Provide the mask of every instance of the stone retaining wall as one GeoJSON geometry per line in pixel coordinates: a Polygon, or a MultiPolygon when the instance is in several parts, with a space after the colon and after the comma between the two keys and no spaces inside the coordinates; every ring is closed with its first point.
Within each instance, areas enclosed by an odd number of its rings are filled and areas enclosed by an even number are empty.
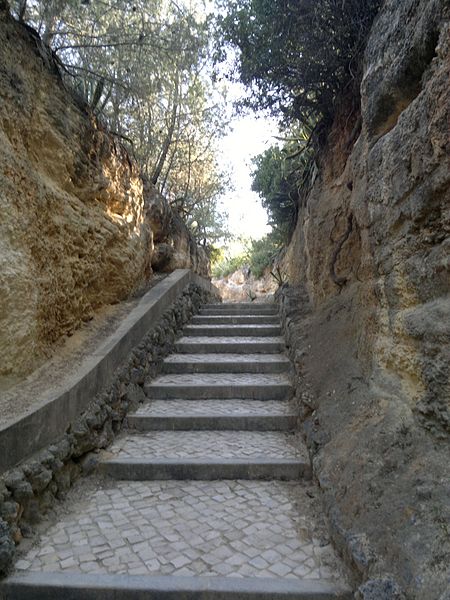
{"type": "Polygon", "coordinates": [[[175,339],[185,325],[203,304],[214,299],[212,288],[191,282],[185,289],[173,305],[166,310],[156,325],[131,352],[127,361],[116,370],[113,382],[93,398],[86,409],[68,428],[65,434],[43,450],[13,469],[5,472],[0,480],[0,574],[5,574],[13,562],[15,547],[23,537],[32,535],[33,527],[56,501],[62,499],[75,480],[81,476],[89,473],[95,468],[97,452],[109,445],[122,428],[127,413],[146,399],[143,387],[145,381],[156,376],[160,372],[163,358],[172,351],[175,339]]]}

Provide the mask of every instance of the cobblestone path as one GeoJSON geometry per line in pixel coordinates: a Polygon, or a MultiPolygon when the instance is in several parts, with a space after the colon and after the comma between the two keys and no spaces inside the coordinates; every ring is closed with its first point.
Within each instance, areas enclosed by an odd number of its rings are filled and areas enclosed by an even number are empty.
{"type": "Polygon", "coordinates": [[[82,480],[73,490],[55,522],[46,524],[37,542],[17,562],[17,600],[163,599],[170,600],[349,600],[352,596],[321,519],[319,493],[311,481],[307,451],[296,431],[297,420],[290,403],[289,361],[283,353],[283,342],[275,306],[266,304],[224,305],[206,306],[185,330],[174,354],[166,359],[163,374],[145,386],[148,402],[129,418],[128,428],[102,456],[103,479],[82,480]]]}

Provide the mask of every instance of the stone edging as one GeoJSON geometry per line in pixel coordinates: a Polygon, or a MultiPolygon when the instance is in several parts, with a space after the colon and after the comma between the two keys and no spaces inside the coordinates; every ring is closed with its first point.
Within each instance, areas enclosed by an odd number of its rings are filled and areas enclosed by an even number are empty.
{"type": "Polygon", "coordinates": [[[166,600],[194,600],[200,598],[204,600],[219,600],[237,598],[252,600],[285,600],[293,595],[297,598],[316,600],[333,597],[337,600],[351,600],[351,592],[345,588],[325,581],[274,578],[206,577],[180,576],[97,575],[70,573],[33,572],[16,575],[8,579],[2,587],[5,600],[34,600],[41,597],[64,598],[69,588],[71,600],[97,600],[101,598],[114,598],[114,600],[138,600],[144,598],[160,598],[166,600]]]}
{"type": "Polygon", "coordinates": [[[125,360],[129,353],[152,328],[189,283],[193,282],[211,292],[213,288],[211,283],[186,269],[178,269],[144,295],[139,303],[121,323],[115,332],[107,338],[100,348],[84,360],[71,382],[51,395],[42,397],[29,414],[10,421],[0,427],[0,474],[52,442],[64,433],[69,424],[84,410],[89,402],[97,393],[111,382],[118,366],[125,360]]]}
{"type": "Polygon", "coordinates": [[[37,410],[24,418],[8,424],[0,430],[2,468],[13,467],[0,477],[0,575],[5,574],[12,564],[15,546],[25,536],[32,535],[33,527],[49,509],[56,499],[63,498],[67,491],[80,475],[89,473],[96,465],[96,451],[109,445],[121,428],[128,412],[146,398],[143,388],[146,379],[156,376],[160,371],[163,358],[171,352],[176,338],[184,326],[203,304],[212,300],[216,295],[214,285],[189,270],[177,270],[147,293],[118,328],[90,358],[86,359],[69,389],[63,390],[42,402],[37,410]],[[36,439],[26,440],[27,435],[36,436],[36,439]],[[7,446],[12,443],[14,454],[7,446]]]}

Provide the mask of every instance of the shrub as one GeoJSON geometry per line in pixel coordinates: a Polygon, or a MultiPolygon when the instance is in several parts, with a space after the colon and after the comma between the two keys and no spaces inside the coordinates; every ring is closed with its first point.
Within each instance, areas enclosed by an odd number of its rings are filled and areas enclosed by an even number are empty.
{"type": "Polygon", "coordinates": [[[219,59],[225,59],[227,43],[237,50],[231,77],[238,79],[249,89],[249,95],[246,104],[256,109],[269,109],[277,115],[283,115],[288,124],[295,118],[304,124],[314,119],[322,126],[331,124],[334,114],[337,97],[354,84],[356,91],[359,85],[364,46],[373,20],[381,4],[380,0],[218,0],[222,13],[218,20],[219,59]]]}
{"type": "Polygon", "coordinates": [[[248,262],[248,258],[247,254],[243,254],[233,257],[225,257],[213,265],[212,269],[212,273],[213,277],[218,278],[226,277],[231,274],[243,267],[248,262]]]}
{"type": "Polygon", "coordinates": [[[276,237],[271,233],[259,240],[252,241],[250,251],[250,270],[254,277],[257,279],[263,276],[265,270],[271,266],[279,248],[279,244],[276,239],[276,237]]]}
{"type": "Polygon", "coordinates": [[[217,278],[225,277],[244,267],[248,267],[251,274],[258,279],[264,274],[265,269],[271,265],[280,245],[276,235],[272,232],[259,240],[249,240],[245,249],[240,255],[233,257],[222,257],[213,265],[212,272],[213,276],[217,278]]]}

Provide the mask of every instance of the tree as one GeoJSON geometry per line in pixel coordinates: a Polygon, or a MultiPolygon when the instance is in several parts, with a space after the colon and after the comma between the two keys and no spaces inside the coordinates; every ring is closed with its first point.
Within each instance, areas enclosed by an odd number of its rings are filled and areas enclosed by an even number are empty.
{"type": "Polygon", "coordinates": [[[210,74],[211,68],[210,21],[194,8],[196,3],[159,0],[36,0],[23,6],[23,0],[18,0],[15,7],[17,16],[21,16],[40,33],[44,41],[49,44],[63,67],[64,75],[95,113],[108,124],[110,131],[129,144],[144,173],[168,198],[185,219],[190,218],[196,204],[203,206],[208,202],[214,205],[227,180],[216,160],[217,141],[224,132],[224,101],[213,89],[210,74]]]}
{"type": "Polygon", "coordinates": [[[309,141],[313,125],[303,126],[297,124],[284,131],[284,136],[279,138],[280,144],[274,145],[259,155],[253,158],[252,189],[259,194],[263,206],[268,212],[269,222],[273,230],[272,238],[281,242],[287,242],[292,234],[296,221],[298,207],[310,180],[314,163],[314,155],[309,141]]]}
{"type": "Polygon", "coordinates": [[[295,119],[305,123],[312,119],[324,126],[329,126],[334,116],[336,99],[350,86],[358,87],[361,69],[361,58],[368,31],[382,0],[217,0],[222,12],[218,19],[218,61],[226,58],[226,48],[230,46],[237,50],[230,77],[240,80],[250,90],[246,104],[256,109],[269,109],[277,115],[283,115],[287,124],[295,119]]]}

